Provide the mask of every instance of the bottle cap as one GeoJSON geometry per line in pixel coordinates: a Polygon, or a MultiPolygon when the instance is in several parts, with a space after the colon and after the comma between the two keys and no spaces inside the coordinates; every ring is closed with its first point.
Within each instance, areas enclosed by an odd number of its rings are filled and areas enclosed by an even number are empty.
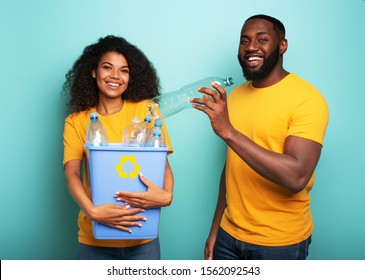
{"type": "Polygon", "coordinates": [[[96,112],[94,112],[90,114],[90,120],[97,120],[98,118],[98,113],[96,112]]]}
{"type": "Polygon", "coordinates": [[[227,78],[225,80],[226,85],[229,86],[233,85],[234,83],[233,78],[231,77],[227,78]]]}
{"type": "Polygon", "coordinates": [[[154,129],[153,131],[153,135],[157,136],[161,136],[161,130],[157,129],[154,129]]]}
{"type": "Polygon", "coordinates": [[[145,117],[145,121],[149,122],[149,124],[152,120],[152,117],[148,115],[146,116],[145,117]]]}
{"type": "Polygon", "coordinates": [[[140,121],[139,117],[133,117],[132,120],[133,123],[139,123],[140,121]]]}
{"type": "Polygon", "coordinates": [[[161,127],[162,125],[162,120],[158,119],[156,119],[154,123],[155,126],[161,127]]]}

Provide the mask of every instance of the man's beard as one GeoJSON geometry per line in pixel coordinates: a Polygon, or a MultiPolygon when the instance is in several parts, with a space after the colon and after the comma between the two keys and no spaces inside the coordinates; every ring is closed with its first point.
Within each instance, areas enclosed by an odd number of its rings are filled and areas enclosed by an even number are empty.
{"type": "Polygon", "coordinates": [[[247,66],[244,60],[241,59],[238,54],[238,59],[242,69],[243,70],[243,74],[246,79],[246,80],[250,80],[254,81],[263,79],[269,75],[278,62],[280,54],[280,45],[278,45],[276,49],[266,58],[264,58],[263,63],[260,69],[256,71],[251,71],[247,66]]]}

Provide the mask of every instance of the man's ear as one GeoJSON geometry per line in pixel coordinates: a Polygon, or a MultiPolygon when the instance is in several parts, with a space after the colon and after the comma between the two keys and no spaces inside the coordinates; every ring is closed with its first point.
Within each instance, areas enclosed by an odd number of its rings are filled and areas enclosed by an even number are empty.
{"type": "Polygon", "coordinates": [[[283,55],[286,51],[288,47],[288,43],[287,39],[283,39],[282,41],[281,39],[280,46],[280,55],[283,55]]]}

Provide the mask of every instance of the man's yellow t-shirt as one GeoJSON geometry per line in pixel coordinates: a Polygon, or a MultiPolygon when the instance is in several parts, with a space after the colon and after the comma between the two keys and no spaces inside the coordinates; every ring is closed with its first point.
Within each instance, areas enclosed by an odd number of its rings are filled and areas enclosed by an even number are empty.
{"type": "MultiPolygon", "coordinates": [[[[258,174],[241,159],[233,150],[228,147],[226,167],[226,195],[227,205],[221,223],[222,228],[236,239],[253,244],[267,246],[283,246],[298,243],[306,239],[312,234],[313,224],[310,206],[310,197],[309,193],[312,188],[314,180],[314,174],[305,189],[298,193],[294,194],[280,186],[269,181],[258,174]]],[[[259,145],[264,148],[277,153],[283,153],[284,140],[290,135],[309,139],[322,144],[328,121],[328,109],[326,101],[319,91],[306,81],[294,74],[290,74],[273,86],[262,88],[254,88],[251,82],[247,82],[239,86],[232,91],[228,99],[228,105],[230,121],[235,128],[259,145]]]]}
{"type": "MultiPolygon", "coordinates": [[[[90,187],[88,181],[88,172],[85,159],[86,151],[84,147],[87,127],[90,121],[90,113],[95,112],[95,108],[70,115],[65,119],[64,134],[64,155],[63,164],[71,160],[84,160],[83,179],[84,187],[89,197],[91,197],[90,192],[90,187]]],[[[99,118],[106,130],[108,137],[108,141],[112,143],[120,143],[122,140],[122,134],[124,129],[131,124],[133,117],[139,117],[142,122],[148,111],[148,108],[145,100],[138,102],[132,102],[125,99],[122,109],[118,112],[114,114],[106,116],[99,115],[99,118]]],[[[115,247],[127,247],[145,243],[150,240],[97,240],[93,237],[91,221],[87,217],[83,211],[81,210],[78,218],[79,234],[79,242],[85,244],[94,246],[115,247]]],[[[166,146],[170,148],[169,153],[173,152],[169,137],[165,127],[163,124],[162,128],[164,132],[166,146]]]]}

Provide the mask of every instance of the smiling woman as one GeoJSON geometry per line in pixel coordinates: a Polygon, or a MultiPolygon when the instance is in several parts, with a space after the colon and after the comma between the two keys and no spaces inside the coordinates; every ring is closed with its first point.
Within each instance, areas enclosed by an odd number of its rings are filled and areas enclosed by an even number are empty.
{"type": "MultiPolygon", "coordinates": [[[[118,54],[124,58],[118,61],[120,67],[124,64],[128,69],[123,68],[123,72],[128,71],[129,75],[128,85],[123,93],[121,97],[125,100],[138,101],[151,98],[159,95],[160,86],[156,71],[152,64],[144,54],[136,47],[128,42],[123,38],[110,35],[100,39],[98,43],[86,47],[83,53],[66,75],[66,82],[64,83],[63,90],[66,95],[70,94],[69,108],[70,112],[79,112],[97,105],[99,101],[99,90],[98,85],[95,81],[97,69],[101,66],[101,61],[105,62],[104,69],[107,73],[109,67],[112,69],[119,66],[113,65],[113,61],[106,61],[111,58],[110,53],[118,54]]],[[[112,77],[110,80],[116,82],[112,77]]]]}
{"type": "Polygon", "coordinates": [[[120,111],[123,105],[123,98],[120,98],[123,93],[127,89],[129,81],[129,70],[128,63],[126,59],[123,55],[116,52],[109,52],[101,57],[96,70],[93,70],[92,75],[96,80],[97,85],[99,92],[99,101],[96,107],[97,110],[100,114],[105,115],[112,114],[120,111]]]}
{"type": "MultiPolygon", "coordinates": [[[[90,196],[89,180],[82,180],[81,167],[86,155],[84,148],[85,140],[85,132],[88,125],[90,113],[98,112],[100,120],[105,128],[110,142],[120,142],[122,133],[133,117],[143,118],[148,111],[147,103],[149,99],[159,95],[159,85],[156,72],[151,63],[140,50],[120,37],[108,36],[85,48],[83,53],[70,70],[66,76],[67,80],[64,85],[64,91],[72,96],[69,105],[71,113],[65,120],[64,133],[64,169],[69,192],[81,209],[78,220],[79,230],[79,238],[78,259],[160,259],[160,247],[158,238],[151,240],[103,240],[95,239],[92,233],[92,221],[130,233],[134,227],[141,227],[145,217],[143,213],[145,208],[153,208],[171,205],[173,185],[173,175],[167,159],[163,186],[158,186],[144,177],[140,179],[146,186],[147,192],[118,194],[118,199],[134,207],[129,207],[111,203],[97,206],[93,205],[90,196]]],[[[168,153],[172,153],[172,147],[166,129],[164,128],[166,142],[170,149],[168,153]]],[[[88,169],[84,168],[83,178],[88,178],[88,169]]]]}

